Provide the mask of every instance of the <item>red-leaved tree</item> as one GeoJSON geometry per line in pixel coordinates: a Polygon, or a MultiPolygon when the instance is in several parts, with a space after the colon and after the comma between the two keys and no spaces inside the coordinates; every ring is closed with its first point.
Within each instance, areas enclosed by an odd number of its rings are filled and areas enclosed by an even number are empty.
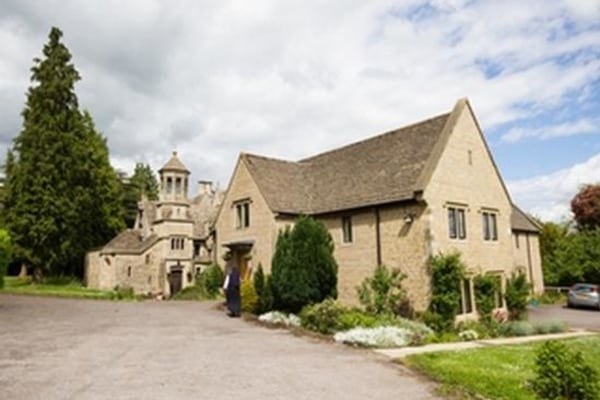
{"type": "Polygon", "coordinates": [[[580,229],[593,229],[600,226],[600,184],[596,184],[594,185],[587,185],[583,186],[571,201],[571,209],[574,215],[575,220],[580,229]]]}

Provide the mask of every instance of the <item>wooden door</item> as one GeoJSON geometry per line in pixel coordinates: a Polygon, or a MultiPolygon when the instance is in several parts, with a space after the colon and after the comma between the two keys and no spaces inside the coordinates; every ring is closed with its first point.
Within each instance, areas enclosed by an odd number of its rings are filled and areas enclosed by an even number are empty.
{"type": "Polygon", "coordinates": [[[182,270],[174,270],[176,271],[172,271],[169,275],[170,295],[172,296],[181,290],[182,286],[182,270]]]}

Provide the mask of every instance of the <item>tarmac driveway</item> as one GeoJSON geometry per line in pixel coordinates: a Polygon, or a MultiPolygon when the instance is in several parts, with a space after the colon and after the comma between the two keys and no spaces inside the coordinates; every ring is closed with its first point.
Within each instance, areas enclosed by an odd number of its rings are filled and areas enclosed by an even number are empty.
{"type": "Polygon", "coordinates": [[[215,303],[174,302],[154,302],[132,303],[0,295],[0,398],[15,399],[307,399],[315,400],[340,399],[436,399],[433,386],[402,367],[390,363],[366,350],[357,350],[304,337],[296,337],[283,330],[268,329],[237,319],[230,319],[215,308],[215,303]]]}
{"type": "Polygon", "coordinates": [[[564,320],[570,328],[591,330],[600,332],[600,312],[593,309],[574,309],[568,308],[563,305],[540,305],[538,308],[529,308],[529,319],[532,321],[536,321],[552,319],[564,320]]]}

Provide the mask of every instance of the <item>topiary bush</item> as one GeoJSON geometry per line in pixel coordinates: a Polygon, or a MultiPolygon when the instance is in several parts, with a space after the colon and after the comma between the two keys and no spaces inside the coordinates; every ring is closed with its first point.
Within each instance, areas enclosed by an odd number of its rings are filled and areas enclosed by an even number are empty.
{"type": "Polygon", "coordinates": [[[360,302],[363,306],[366,312],[373,314],[396,314],[402,304],[407,303],[407,297],[406,292],[402,287],[402,281],[407,277],[399,270],[391,270],[382,265],[376,267],[372,276],[366,278],[357,289],[360,302]]]}
{"type": "Polygon", "coordinates": [[[529,295],[531,286],[527,281],[525,274],[520,272],[514,275],[507,281],[505,299],[509,315],[508,316],[510,320],[524,320],[527,316],[527,308],[529,295]]]}
{"type": "Polygon", "coordinates": [[[476,307],[482,322],[487,323],[491,322],[492,318],[492,314],[496,306],[496,294],[499,290],[497,277],[490,275],[479,275],[474,278],[474,290],[476,307]]]}
{"type": "Polygon", "coordinates": [[[530,382],[531,388],[539,399],[550,400],[600,400],[600,377],[598,371],[591,367],[583,358],[581,352],[571,350],[563,343],[556,341],[548,341],[542,345],[536,353],[535,370],[535,377],[530,382]]]}
{"type": "Polygon", "coordinates": [[[306,216],[301,216],[296,219],[293,229],[287,228],[279,233],[272,262],[271,286],[273,293],[275,309],[296,313],[309,304],[320,302],[329,297],[337,298],[337,275],[338,267],[333,255],[333,241],[327,229],[323,223],[306,216]]]}
{"type": "Polygon", "coordinates": [[[424,316],[424,322],[438,332],[448,331],[453,328],[455,319],[460,310],[461,293],[460,288],[465,275],[466,268],[460,258],[460,253],[456,252],[445,255],[441,253],[430,260],[431,282],[431,301],[427,312],[424,316]]]}

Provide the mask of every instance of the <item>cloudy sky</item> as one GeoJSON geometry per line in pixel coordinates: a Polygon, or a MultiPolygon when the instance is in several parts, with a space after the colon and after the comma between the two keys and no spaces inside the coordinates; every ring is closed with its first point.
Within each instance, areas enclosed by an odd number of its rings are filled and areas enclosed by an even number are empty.
{"type": "Polygon", "coordinates": [[[226,186],[240,150],[289,159],[298,159],[451,110],[457,98],[468,96],[515,202],[524,209],[547,220],[568,217],[568,203],[581,184],[600,182],[600,0],[478,1],[454,0],[413,1],[363,0],[142,1],[90,0],[0,0],[0,154],[4,154],[22,124],[21,116],[33,57],[39,57],[52,25],[60,28],[83,80],[75,87],[82,106],[91,112],[98,127],[108,139],[113,165],[130,173],[137,160],[159,168],[176,149],[195,180],[208,179],[226,186]]]}

